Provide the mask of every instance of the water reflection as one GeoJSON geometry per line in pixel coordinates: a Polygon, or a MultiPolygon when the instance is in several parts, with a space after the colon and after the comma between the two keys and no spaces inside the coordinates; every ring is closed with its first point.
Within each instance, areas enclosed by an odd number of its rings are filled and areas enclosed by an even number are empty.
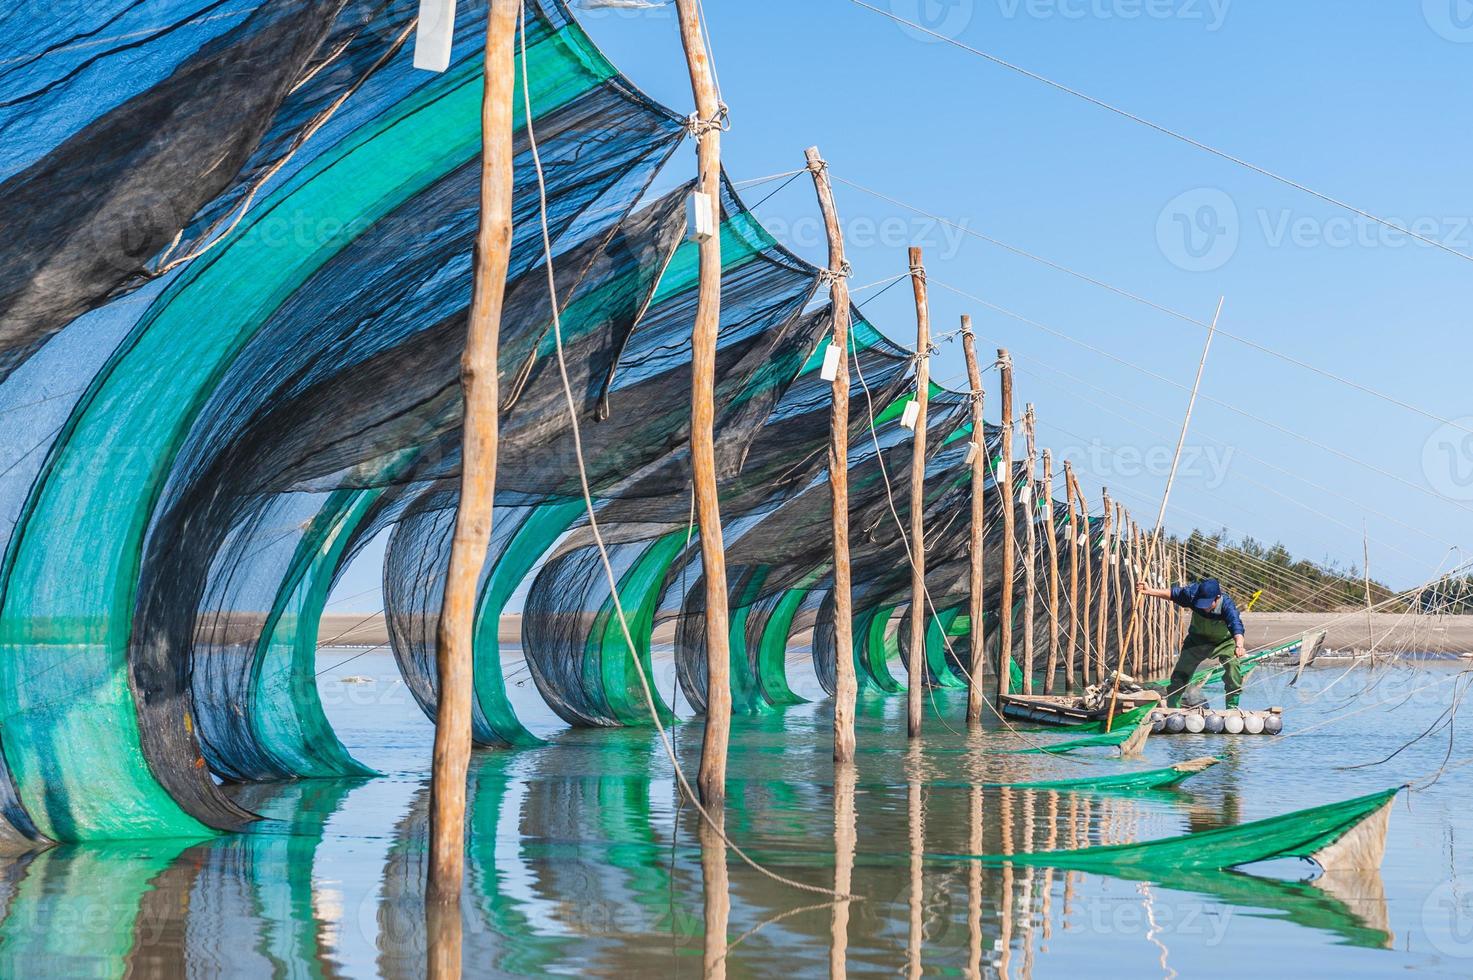
{"type": "MultiPolygon", "coordinates": [[[[829,722],[821,706],[806,705],[738,722],[731,762],[731,802],[725,829],[756,859],[779,874],[861,899],[836,902],[795,890],[748,867],[676,795],[659,744],[644,730],[571,732],[534,751],[477,753],[470,774],[466,888],[458,925],[465,975],[777,973],[951,972],[969,976],[1029,976],[1084,948],[1171,974],[1184,944],[1209,942],[1186,929],[1183,909],[1240,908],[1249,920],[1289,922],[1331,942],[1382,948],[1393,942],[1379,875],[1328,876],[1311,883],[1237,873],[1195,874],[1139,883],[1046,868],[985,867],[957,856],[1041,851],[1141,840],[1239,820],[1232,767],[1216,778],[1214,797],[1179,792],[1114,796],[984,787],[980,783],[1077,775],[1090,764],[987,753],[988,735],[939,734],[906,746],[897,701],[863,706],[860,763],[835,769],[828,757],[829,722]]],[[[0,975],[424,976],[429,942],[423,905],[428,809],[427,783],[416,778],[309,782],[233,789],[240,804],[270,817],[251,833],[205,841],[57,847],[0,861],[0,975]]],[[[680,753],[693,772],[699,739],[681,733],[680,753]]],[[[1251,929],[1239,921],[1234,939],[1252,941],[1251,929]]]]}

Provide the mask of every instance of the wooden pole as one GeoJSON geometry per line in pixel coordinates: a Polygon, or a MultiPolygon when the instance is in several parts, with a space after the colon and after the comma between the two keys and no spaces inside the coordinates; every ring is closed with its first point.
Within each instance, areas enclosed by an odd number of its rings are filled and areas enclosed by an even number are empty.
{"type": "Polygon", "coordinates": [[[1373,608],[1370,586],[1368,530],[1366,522],[1363,518],[1363,561],[1364,583],[1368,645],[1367,649],[1374,655],[1375,645],[1372,622],[1373,608]]]}
{"type": "Polygon", "coordinates": [[[836,660],[836,688],[833,725],[833,759],[841,764],[853,761],[855,750],[854,714],[857,690],[854,656],[849,535],[848,455],[849,451],[849,344],[850,304],[848,286],[848,264],[827,166],[814,146],[804,152],[814,182],[829,244],[829,274],[833,332],[831,343],[839,352],[837,369],[832,385],[831,429],[828,459],[834,563],[834,636],[836,660]]]}
{"type": "Polygon", "coordinates": [[[1112,567],[1111,578],[1114,590],[1112,605],[1118,656],[1117,670],[1124,671],[1126,663],[1126,639],[1123,620],[1121,614],[1123,608],[1124,580],[1123,573],[1125,569],[1123,563],[1126,557],[1123,551],[1123,543],[1127,538],[1128,530],[1123,506],[1116,502],[1116,532],[1112,557],[1112,567]]]}
{"type": "Polygon", "coordinates": [[[1069,588],[1069,630],[1064,659],[1064,683],[1066,693],[1073,693],[1075,681],[1074,667],[1080,627],[1079,582],[1079,550],[1074,477],[1071,461],[1066,460],[1064,466],[1064,480],[1068,510],[1069,588]]]}
{"type": "Polygon", "coordinates": [[[922,250],[913,246],[909,251],[909,262],[917,315],[916,415],[914,426],[911,478],[910,529],[912,572],[909,663],[908,668],[908,736],[913,739],[920,737],[922,718],[922,690],[924,683],[925,632],[928,619],[925,588],[924,487],[926,457],[926,434],[929,376],[929,310],[922,250]]]}
{"type": "Polygon", "coordinates": [[[970,394],[973,450],[971,473],[969,564],[970,675],[968,681],[967,724],[974,726],[980,725],[985,693],[983,687],[985,657],[984,608],[985,587],[984,564],[985,528],[985,493],[986,471],[988,464],[983,408],[983,392],[970,315],[961,317],[961,333],[970,394]]]}
{"type": "Polygon", "coordinates": [[[1093,528],[1089,516],[1089,507],[1076,475],[1071,472],[1075,495],[1082,519],[1084,542],[1081,548],[1083,568],[1083,589],[1077,608],[1082,612],[1080,669],[1081,685],[1088,687],[1093,675],[1092,664],[1095,658],[1092,652],[1097,649],[1094,642],[1093,615],[1094,584],[1093,579],[1093,528]]]}
{"type": "Polygon", "coordinates": [[[1107,667],[1108,607],[1110,595],[1111,567],[1110,555],[1112,526],[1112,509],[1107,487],[1102,492],[1103,523],[1102,530],[1099,595],[1097,612],[1096,633],[1096,683],[1104,683],[1107,667]]]}
{"type": "Polygon", "coordinates": [[[995,479],[999,495],[1003,529],[1000,606],[999,612],[998,709],[1001,713],[1003,698],[1009,694],[1013,615],[1015,527],[1011,458],[1013,445],[1012,366],[1009,351],[1000,348],[997,352],[1000,377],[1001,407],[1001,439],[1000,458],[995,479]]]}
{"type": "Polygon", "coordinates": [[[1044,506],[1047,519],[1044,525],[1044,537],[1048,571],[1048,605],[1049,627],[1043,690],[1045,694],[1053,694],[1059,655],[1059,643],[1060,589],[1056,524],[1053,505],[1053,462],[1051,450],[1043,449],[1043,485],[1039,502],[1044,506]]]}
{"type": "MultiPolygon", "coordinates": [[[[714,431],[714,379],[721,296],[721,235],[715,233],[699,243],[699,287],[692,342],[691,426],[690,445],[695,504],[699,524],[705,586],[705,634],[707,658],[707,704],[701,764],[698,779],[699,796],[707,808],[723,805],[731,710],[728,605],[724,547],[715,470],[714,431]]],[[[695,193],[707,196],[714,214],[719,214],[721,108],[700,23],[699,0],[676,0],[680,33],[687,60],[696,109],[695,125],[699,174],[695,193]]]]}
{"type": "Polygon", "coordinates": [[[1024,694],[1032,694],[1035,662],[1035,644],[1037,593],[1037,553],[1036,504],[1037,484],[1036,475],[1037,455],[1035,437],[1036,418],[1034,405],[1028,402],[1025,407],[1024,426],[1026,449],[1025,491],[1022,503],[1025,543],[1025,568],[1022,685],[1024,694]]]}
{"type": "MultiPolygon", "coordinates": [[[[432,761],[429,864],[426,888],[427,905],[442,907],[431,919],[458,919],[465,850],[464,819],[467,773],[471,744],[472,642],[477,586],[491,537],[498,440],[498,343],[512,233],[514,48],[519,8],[518,0],[493,0],[489,11],[484,58],[485,81],[481,109],[482,145],[479,216],[465,348],[461,360],[461,384],[464,402],[462,476],[446,583],[437,630],[436,663],[439,687],[432,761]]],[[[430,943],[428,969],[436,975],[458,975],[459,944],[430,943]],[[436,963],[437,948],[456,963],[436,963]]]]}

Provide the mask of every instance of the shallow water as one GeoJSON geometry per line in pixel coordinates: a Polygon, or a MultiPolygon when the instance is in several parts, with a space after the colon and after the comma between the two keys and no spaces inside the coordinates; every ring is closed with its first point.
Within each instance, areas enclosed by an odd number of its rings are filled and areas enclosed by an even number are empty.
{"type": "MultiPolygon", "coordinates": [[[[1345,771],[1337,767],[1377,761],[1432,724],[1452,701],[1457,664],[1423,663],[1370,670],[1337,665],[1311,670],[1295,688],[1271,666],[1250,676],[1248,703],[1286,706],[1285,737],[1156,736],[1141,763],[1122,764],[1096,749],[1074,759],[1000,754],[1026,744],[1008,732],[961,732],[962,697],[937,691],[919,750],[906,746],[902,697],[862,703],[853,795],[835,791],[827,704],[817,702],[733,724],[727,833],[770,870],[817,887],[832,888],[837,864],[853,863],[852,892],[864,900],[838,905],[768,878],[721,848],[678,801],[668,760],[650,730],[566,730],[537,702],[530,683],[512,688],[529,726],[550,744],[527,752],[478,752],[472,763],[464,934],[468,974],[699,976],[708,964],[739,975],[822,975],[835,955],[855,974],[906,971],[1019,976],[1106,975],[1467,975],[1473,971],[1473,869],[1463,849],[1473,827],[1473,767],[1450,769],[1437,784],[1397,800],[1382,875],[1306,884],[1312,866],[1288,860],[1239,872],[1149,883],[1044,869],[984,868],[952,857],[1143,840],[1261,818],[1422,779],[1437,769],[1450,749],[1446,730],[1410,747],[1384,765],[1345,771]],[[973,783],[1063,778],[1170,763],[1209,754],[1225,761],[1173,792],[1112,796],[970,788],[973,783]],[[835,818],[835,798],[852,805],[853,818],[835,818]]],[[[317,782],[233,789],[243,804],[268,817],[255,833],[210,841],[68,846],[0,863],[0,975],[421,976],[425,957],[421,906],[430,729],[385,655],[323,651],[323,699],[347,746],[385,776],[355,783],[317,782]]],[[[701,727],[687,723],[673,732],[683,764],[695,772],[701,727]]],[[[1469,756],[1470,736],[1454,735],[1451,765],[1469,756]]]]}

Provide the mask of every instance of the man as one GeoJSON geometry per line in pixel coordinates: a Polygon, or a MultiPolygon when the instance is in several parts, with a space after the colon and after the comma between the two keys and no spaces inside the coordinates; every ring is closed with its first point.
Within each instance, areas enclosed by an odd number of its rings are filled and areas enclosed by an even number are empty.
{"type": "Polygon", "coordinates": [[[1215,658],[1223,664],[1227,709],[1238,707],[1242,686],[1241,659],[1244,653],[1244,626],[1235,604],[1216,579],[1205,579],[1195,583],[1169,588],[1149,588],[1137,582],[1137,595],[1168,599],[1178,605],[1192,610],[1191,622],[1167,689],[1167,706],[1179,707],[1184,692],[1202,663],[1215,658]]]}

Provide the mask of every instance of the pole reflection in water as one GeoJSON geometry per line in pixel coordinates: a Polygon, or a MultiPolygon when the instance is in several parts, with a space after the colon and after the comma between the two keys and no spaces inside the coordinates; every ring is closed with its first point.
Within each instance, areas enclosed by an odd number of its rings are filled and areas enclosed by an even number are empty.
{"type": "MultiPolygon", "coordinates": [[[[840,895],[852,894],[852,878],[857,837],[855,805],[855,791],[857,772],[853,763],[836,763],[834,774],[834,840],[835,866],[833,890],[840,895]]],[[[847,951],[850,909],[850,901],[841,899],[832,903],[829,969],[830,977],[836,980],[847,976],[847,951]]]]}
{"type": "MultiPolygon", "coordinates": [[[[918,742],[912,742],[906,757],[910,871],[909,886],[909,927],[906,960],[908,977],[918,978],[922,972],[924,859],[925,831],[919,767],[922,749],[918,742]]],[[[913,651],[912,656],[920,655],[913,651]]]]}
{"type": "Polygon", "coordinates": [[[730,888],[727,865],[726,846],[719,830],[721,809],[710,811],[711,821],[699,820],[704,920],[704,939],[703,960],[704,976],[719,980],[727,975],[728,931],[731,907],[730,888]]]}

